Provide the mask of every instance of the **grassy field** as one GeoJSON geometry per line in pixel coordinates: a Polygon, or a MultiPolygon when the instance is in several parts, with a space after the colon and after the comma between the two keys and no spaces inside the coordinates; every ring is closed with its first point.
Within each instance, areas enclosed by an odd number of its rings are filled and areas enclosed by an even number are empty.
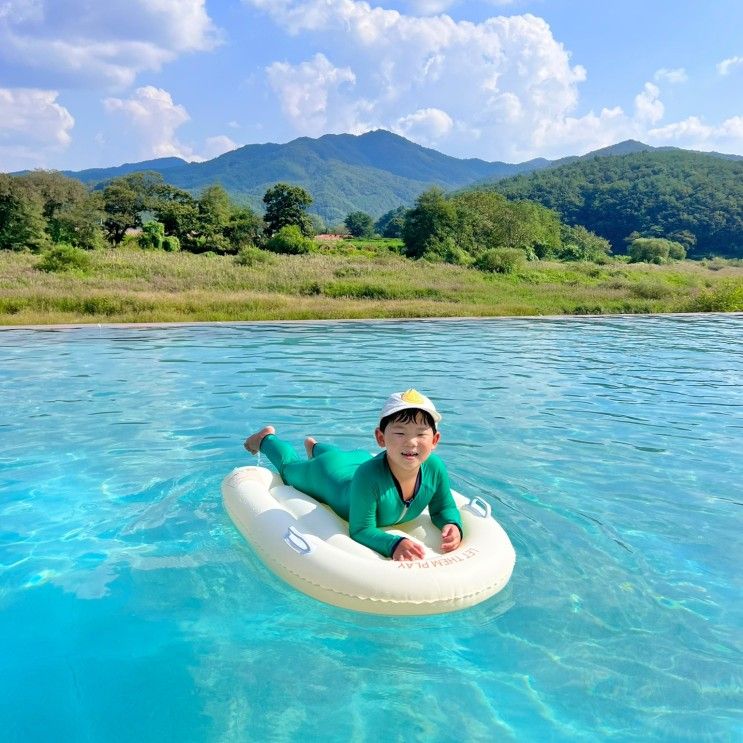
{"type": "Polygon", "coordinates": [[[727,262],[694,263],[689,261],[663,266],[625,263],[618,259],[603,265],[584,263],[531,262],[515,275],[485,274],[470,268],[411,261],[397,255],[386,242],[353,246],[343,243],[325,247],[320,253],[301,256],[265,255],[267,260],[241,266],[233,256],[198,255],[123,248],[90,253],[91,266],[85,273],[39,271],[40,256],[27,253],[0,252],[0,325],[123,322],[228,321],[302,319],[534,315],[743,311],[743,267],[727,262]]]}

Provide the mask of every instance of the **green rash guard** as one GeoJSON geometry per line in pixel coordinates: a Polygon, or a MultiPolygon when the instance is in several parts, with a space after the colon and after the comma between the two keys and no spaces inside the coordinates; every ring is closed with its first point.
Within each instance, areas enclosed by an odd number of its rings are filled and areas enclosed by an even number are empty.
{"type": "Polygon", "coordinates": [[[421,465],[418,482],[413,498],[406,504],[401,495],[401,490],[388,465],[385,451],[374,457],[362,450],[343,451],[331,445],[315,444],[312,460],[301,461],[292,447],[271,434],[263,439],[260,449],[276,467],[284,482],[328,505],[342,518],[348,521],[350,535],[353,539],[389,558],[403,537],[386,533],[379,528],[413,520],[427,507],[432,521],[439,530],[451,522],[462,532],[460,515],[451,493],[447,472],[444,464],[438,456],[431,454],[421,465]]]}

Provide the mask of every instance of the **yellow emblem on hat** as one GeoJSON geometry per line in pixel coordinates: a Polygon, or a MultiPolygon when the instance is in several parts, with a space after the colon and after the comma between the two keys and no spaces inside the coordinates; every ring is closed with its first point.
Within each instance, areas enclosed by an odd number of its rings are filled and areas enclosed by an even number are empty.
{"type": "Polygon", "coordinates": [[[411,388],[406,391],[401,395],[401,399],[407,403],[416,404],[425,404],[425,398],[416,390],[411,388]]]}

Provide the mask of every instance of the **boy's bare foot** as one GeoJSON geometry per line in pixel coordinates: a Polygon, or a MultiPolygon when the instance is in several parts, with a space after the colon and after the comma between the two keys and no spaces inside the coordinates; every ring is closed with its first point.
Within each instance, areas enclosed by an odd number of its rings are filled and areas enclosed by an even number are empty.
{"type": "Polygon", "coordinates": [[[262,440],[268,435],[276,433],[274,427],[269,425],[249,436],[244,442],[244,446],[246,450],[253,454],[258,454],[262,440]]]}
{"type": "Polygon", "coordinates": [[[304,444],[308,460],[312,458],[313,454],[314,447],[317,442],[313,437],[308,437],[304,440],[304,444]]]}

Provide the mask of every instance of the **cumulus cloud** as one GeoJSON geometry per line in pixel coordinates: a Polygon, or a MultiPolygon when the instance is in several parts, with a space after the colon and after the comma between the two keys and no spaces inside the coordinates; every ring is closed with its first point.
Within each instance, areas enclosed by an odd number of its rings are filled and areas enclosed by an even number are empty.
{"type": "MultiPolygon", "coordinates": [[[[629,138],[649,141],[663,133],[682,144],[695,130],[690,120],[660,126],[665,114],[660,85],[680,84],[688,80],[685,68],[659,68],[636,95],[631,110],[610,104],[597,111],[578,111],[579,89],[588,73],[553,35],[547,22],[531,14],[489,18],[481,22],[457,21],[441,11],[460,3],[446,0],[407,0],[408,14],[357,0],[242,0],[245,4],[261,10],[286,32],[323,51],[301,64],[276,63],[268,68],[270,82],[284,112],[299,134],[316,135],[328,131],[362,132],[374,128],[386,128],[455,155],[522,162],[534,156],[557,157],[570,153],[579,154],[629,138]]],[[[703,140],[708,146],[736,148],[735,118],[717,126],[705,125],[703,140]]],[[[728,73],[741,58],[733,57],[718,66],[722,74],[728,73]]],[[[506,5],[500,0],[493,0],[490,5],[506,5]]]]}
{"type": "Polygon", "coordinates": [[[137,89],[129,99],[110,97],[104,100],[105,110],[110,114],[122,116],[134,129],[140,143],[140,155],[144,157],[163,157],[172,156],[193,159],[194,154],[191,148],[178,141],[175,131],[190,118],[184,107],[174,103],[169,92],[153,86],[144,86],[137,89]]]}
{"type": "Polygon", "coordinates": [[[398,120],[395,125],[394,131],[424,144],[437,141],[449,134],[454,126],[453,120],[446,112],[436,108],[428,108],[419,110],[398,120]]]}
{"type": "Polygon", "coordinates": [[[699,117],[691,116],[684,120],[653,129],[648,132],[648,138],[650,142],[664,143],[675,142],[681,146],[701,150],[720,150],[728,152],[740,152],[743,148],[743,116],[732,117],[717,125],[706,124],[699,117]]]}
{"type": "Polygon", "coordinates": [[[57,102],[58,92],[49,90],[0,88],[0,171],[9,171],[42,164],[44,159],[48,154],[64,150],[71,142],[70,132],[74,125],[74,119],[67,109],[57,102]]]}
{"type": "Polygon", "coordinates": [[[586,78],[585,68],[571,63],[569,52],[555,40],[546,21],[531,15],[490,18],[480,23],[453,20],[450,16],[417,17],[351,0],[243,0],[267,13],[290,34],[310,35],[333,50],[293,67],[280,62],[269,68],[269,80],[299,134],[315,134],[324,131],[359,131],[379,127],[415,133],[431,145],[464,153],[511,159],[534,151],[531,134],[546,122],[567,117],[578,102],[578,84],[586,78]],[[326,81],[327,70],[342,71],[348,85],[341,95],[326,95],[324,91],[338,88],[337,76],[326,81]],[[314,99],[308,69],[316,70],[317,88],[314,99]],[[309,116],[295,115],[300,109],[309,116]],[[479,137],[476,149],[471,145],[479,137]]]}
{"type": "Polygon", "coordinates": [[[205,159],[210,159],[238,148],[238,144],[226,135],[218,135],[206,138],[202,154],[205,159]]]}
{"type": "Polygon", "coordinates": [[[636,118],[639,123],[647,122],[652,124],[656,123],[663,117],[664,109],[663,103],[659,100],[660,91],[658,87],[648,81],[644,87],[643,91],[635,97],[635,104],[636,118]]]}
{"type": "Polygon", "coordinates": [[[357,123],[359,104],[345,105],[345,99],[338,94],[341,86],[355,84],[356,78],[352,70],[348,67],[341,68],[333,66],[323,54],[316,54],[313,58],[296,66],[285,62],[276,62],[266,69],[270,85],[279,96],[283,111],[294,124],[296,128],[311,136],[315,136],[331,131],[352,131],[358,128],[357,123]],[[332,104],[333,120],[328,119],[329,104],[332,104]]]}
{"type": "Polygon", "coordinates": [[[729,74],[733,68],[738,66],[743,65],[743,57],[739,56],[734,56],[721,61],[717,66],[717,70],[719,74],[725,76],[729,74]]]}
{"type": "Polygon", "coordinates": [[[163,89],[152,86],[138,87],[129,98],[110,97],[103,100],[104,109],[111,115],[122,118],[129,126],[139,145],[138,156],[144,158],[179,157],[189,161],[200,161],[213,158],[239,146],[225,134],[207,137],[203,145],[196,150],[193,145],[180,141],[177,136],[177,129],[190,120],[187,110],[181,105],[174,102],[170,93],[163,89]]]}
{"type": "Polygon", "coordinates": [[[659,68],[654,75],[654,79],[659,82],[668,82],[673,84],[686,82],[688,78],[684,68],[675,68],[671,69],[665,68],[659,68]]]}
{"type": "Polygon", "coordinates": [[[5,0],[0,6],[0,62],[4,69],[6,83],[12,85],[34,84],[40,86],[91,86],[119,87],[131,84],[140,71],[158,69],[165,63],[186,52],[211,49],[219,42],[219,35],[205,8],[205,0],[109,0],[91,3],[86,0],[5,0]]]}

